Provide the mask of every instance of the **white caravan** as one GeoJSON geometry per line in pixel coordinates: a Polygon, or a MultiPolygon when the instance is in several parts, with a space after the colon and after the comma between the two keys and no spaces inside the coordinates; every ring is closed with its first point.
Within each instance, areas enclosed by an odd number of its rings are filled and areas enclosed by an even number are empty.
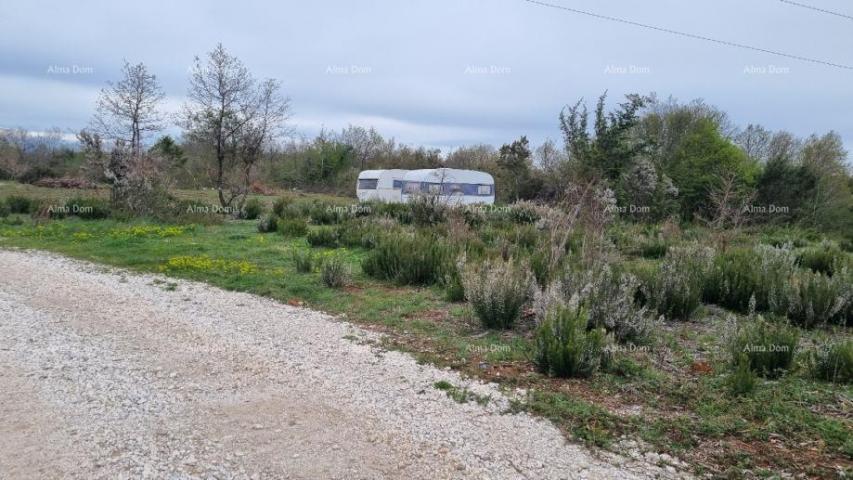
{"type": "Polygon", "coordinates": [[[358,177],[357,184],[357,198],[361,201],[379,201],[397,203],[402,201],[401,194],[403,177],[409,171],[398,169],[391,169],[387,170],[366,170],[361,172],[358,177]]]}
{"type": "Polygon", "coordinates": [[[495,187],[493,177],[488,173],[477,171],[446,168],[411,170],[406,173],[403,179],[402,201],[407,202],[419,195],[436,195],[449,205],[493,204],[495,200],[495,187]]]}

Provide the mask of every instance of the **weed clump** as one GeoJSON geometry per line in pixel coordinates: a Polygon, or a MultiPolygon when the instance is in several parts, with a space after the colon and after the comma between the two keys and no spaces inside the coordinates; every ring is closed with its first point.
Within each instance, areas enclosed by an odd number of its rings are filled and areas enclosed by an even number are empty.
{"type": "Polygon", "coordinates": [[[812,376],[819,379],[836,383],[853,383],[853,340],[845,340],[827,341],[817,347],[809,356],[809,365],[812,376]]]}
{"type": "Polygon", "coordinates": [[[755,373],[750,367],[750,363],[746,355],[740,355],[734,362],[734,371],[730,374],[726,380],[730,393],[735,396],[744,396],[753,392],[757,383],[757,377],[755,373]]]}
{"type": "Polygon", "coordinates": [[[321,277],[322,281],[327,287],[334,288],[338,288],[346,285],[349,280],[350,274],[349,266],[347,264],[343,259],[336,256],[331,256],[323,261],[321,269],[321,277]]]}
{"type": "Polygon", "coordinates": [[[316,261],[315,257],[310,250],[297,250],[292,253],[292,259],[295,265],[296,271],[300,273],[309,273],[313,271],[315,267],[316,261]]]}

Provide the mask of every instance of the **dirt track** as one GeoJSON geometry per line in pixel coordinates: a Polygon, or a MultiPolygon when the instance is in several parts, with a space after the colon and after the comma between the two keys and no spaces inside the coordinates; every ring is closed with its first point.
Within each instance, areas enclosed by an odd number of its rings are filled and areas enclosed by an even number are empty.
{"type": "Polygon", "coordinates": [[[0,478],[491,478],[631,478],[662,474],[662,468],[610,458],[609,463],[566,441],[550,423],[524,415],[506,414],[507,399],[492,386],[459,378],[455,373],[420,365],[404,354],[382,351],[368,344],[377,336],[317,312],[290,307],[250,295],[228,292],[193,282],[179,282],[174,290],[165,288],[159,277],[110,270],[48,254],[0,250],[0,478]],[[493,399],[486,405],[456,403],[432,385],[442,379],[493,399]]]}

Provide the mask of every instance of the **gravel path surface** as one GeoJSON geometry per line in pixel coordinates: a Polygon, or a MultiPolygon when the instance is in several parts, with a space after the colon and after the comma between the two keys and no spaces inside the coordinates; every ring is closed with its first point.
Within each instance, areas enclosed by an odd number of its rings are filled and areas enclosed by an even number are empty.
{"type": "Polygon", "coordinates": [[[164,288],[163,277],[130,273],[42,253],[0,250],[0,478],[169,478],[442,479],[647,478],[669,474],[666,469],[635,460],[628,461],[609,455],[607,460],[567,441],[549,422],[526,415],[505,413],[508,400],[494,386],[461,378],[454,372],[418,364],[409,356],[368,345],[377,335],[315,311],[287,306],[252,295],[229,292],[198,283],[178,281],[175,289],[164,288]],[[492,399],[487,405],[456,403],[432,385],[442,379],[492,399]]]}

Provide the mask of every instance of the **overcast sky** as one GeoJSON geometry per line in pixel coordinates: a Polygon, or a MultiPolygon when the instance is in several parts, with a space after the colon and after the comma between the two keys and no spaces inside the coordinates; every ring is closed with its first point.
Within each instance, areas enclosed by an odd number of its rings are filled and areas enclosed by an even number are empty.
{"type": "MultiPolygon", "coordinates": [[[[611,105],[630,92],[671,95],[681,100],[700,98],[725,110],[736,124],[759,123],[770,129],[785,129],[802,136],[837,130],[849,151],[853,144],[853,71],[829,67],[680,37],[530,4],[521,0],[311,1],[290,2],[228,1],[63,2],[4,0],[0,5],[0,126],[43,130],[55,126],[71,132],[87,125],[99,88],[118,75],[123,59],[145,63],[159,78],[168,96],[167,108],[178,109],[186,92],[189,68],[195,55],[203,55],[220,41],[259,77],[277,77],[292,100],[294,127],[303,135],[315,135],[322,126],[337,130],[349,124],[372,126],[398,142],[449,149],[463,144],[488,143],[499,145],[525,133],[536,144],[548,137],[559,139],[557,116],[562,107],[583,97],[591,102],[607,88],[611,105]]],[[[657,0],[633,1],[551,0],[559,4],[667,28],[853,66],[853,20],[812,11],[775,0],[657,0]]],[[[801,0],[812,5],[853,15],[853,4],[844,0],[801,0]]]]}

